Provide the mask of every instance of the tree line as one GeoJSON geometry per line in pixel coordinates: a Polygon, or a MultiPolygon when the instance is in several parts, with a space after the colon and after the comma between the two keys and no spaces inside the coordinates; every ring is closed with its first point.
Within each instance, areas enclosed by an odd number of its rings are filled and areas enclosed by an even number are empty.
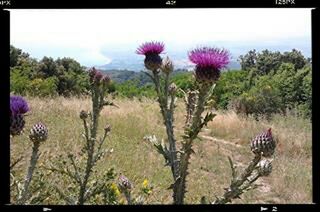
{"type": "MultiPolygon", "coordinates": [[[[263,116],[270,118],[272,114],[277,113],[285,114],[289,111],[295,111],[299,116],[311,118],[312,104],[312,71],[311,66],[312,62],[310,58],[306,58],[300,51],[294,49],[291,51],[282,53],[277,51],[274,52],[267,50],[260,51],[252,50],[238,58],[241,66],[241,70],[230,70],[222,72],[220,80],[218,81],[214,92],[212,96],[211,106],[217,109],[232,109],[239,113],[247,115],[253,115],[256,117],[263,116]]],[[[74,59],[65,57],[56,59],[49,57],[44,57],[38,61],[20,49],[10,46],[10,89],[14,94],[37,96],[54,96],[58,95],[67,96],[75,96],[86,95],[89,88],[87,69],[74,59]]],[[[144,75],[138,74],[136,78],[130,76],[130,80],[123,81],[119,82],[113,81],[110,85],[109,91],[114,95],[128,98],[139,97],[156,98],[153,84],[144,79],[144,75]]],[[[175,71],[177,73],[172,76],[172,81],[181,89],[185,91],[192,88],[192,73],[183,70],[175,71]]],[[[125,71],[116,77],[127,77],[125,71]]],[[[182,97],[182,93],[178,92],[178,96],[182,97]]]]}

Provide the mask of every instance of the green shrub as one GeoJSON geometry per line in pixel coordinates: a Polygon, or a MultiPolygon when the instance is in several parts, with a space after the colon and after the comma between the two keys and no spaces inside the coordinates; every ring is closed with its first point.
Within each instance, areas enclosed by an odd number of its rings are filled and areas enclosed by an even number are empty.
{"type": "Polygon", "coordinates": [[[264,76],[259,79],[259,82],[247,92],[242,93],[241,95],[230,102],[229,107],[233,109],[238,113],[249,115],[253,114],[252,115],[257,118],[260,116],[264,116],[268,119],[271,118],[272,114],[278,113],[278,112],[282,111],[283,107],[278,88],[277,89],[276,85],[273,80],[270,76],[264,76]]]}
{"type": "Polygon", "coordinates": [[[10,91],[16,94],[25,95],[27,90],[28,90],[30,85],[30,81],[29,78],[21,73],[21,70],[17,69],[13,70],[12,70],[10,74],[10,91]]]}
{"type": "Polygon", "coordinates": [[[53,96],[57,95],[57,91],[56,93],[57,87],[57,78],[55,77],[50,77],[46,79],[43,79],[37,78],[31,81],[29,87],[28,86],[28,91],[29,95],[36,96],[42,96],[40,97],[47,96],[53,96]]]}
{"type": "Polygon", "coordinates": [[[156,95],[153,86],[149,84],[143,86],[139,86],[139,84],[137,80],[129,80],[123,83],[115,83],[115,86],[116,94],[120,96],[129,98],[138,97],[143,97],[154,98],[156,95]]]}

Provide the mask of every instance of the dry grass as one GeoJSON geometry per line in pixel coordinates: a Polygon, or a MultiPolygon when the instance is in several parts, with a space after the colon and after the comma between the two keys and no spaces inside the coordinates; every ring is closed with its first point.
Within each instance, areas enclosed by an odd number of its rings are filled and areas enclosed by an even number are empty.
{"type": "Polygon", "coordinates": [[[252,118],[242,118],[231,111],[221,113],[208,125],[211,130],[211,135],[215,137],[227,139],[232,142],[247,146],[252,138],[257,134],[271,127],[275,138],[277,142],[277,150],[274,157],[273,166],[274,169],[270,177],[266,179],[271,186],[271,191],[275,194],[273,203],[310,203],[312,198],[312,169],[311,162],[312,142],[311,123],[307,120],[303,120],[292,116],[284,117],[280,115],[277,115],[270,121],[263,120],[257,121],[252,118]]]}
{"type": "MultiPolygon", "coordinates": [[[[222,195],[224,187],[228,186],[230,179],[230,170],[226,156],[231,155],[240,167],[244,165],[251,159],[252,155],[247,144],[252,137],[268,127],[272,127],[274,134],[278,141],[278,149],[273,163],[274,170],[270,177],[263,179],[265,186],[270,186],[270,191],[265,194],[263,189],[252,191],[244,195],[242,200],[238,200],[234,203],[311,203],[312,194],[311,187],[311,124],[306,121],[290,117],[285,118],[280,116],[269,122],[242,118],[231,112],[220,113],[208,126],[208,130],[201,133],[241,145],[239,146],[228,145],[207,139],[196,140],[194,148],[196,153],[192,156],[187,185],[188,191],[185,202],[192,204],[199,204],[201,196],[206,196],[213,201],[215,195],[222,195]]],[[[166,189],[171,185],[171,176],[170,169],[164,166],[164,161],[150,144],[143,140],[144,135],[154,134],[159,138],[165,138],[165,132],[157,103],[147,99],[140,101],[136,100],[116,99],[115,102],[120,108],[108,107],[102,111],[100,120],[101,136],[104,125],[108,123],[112,126],[112,131],[106,142],[106,148],[113,149],[113,153],[105,157],[98,165],[97,170],[102,172],[113,166],[118,173],[123,172],[134,183],[134,193],[138,193],[144,179],[148,179],[154,187],[152,195],[148,198],[147,203],[158,204],[168,204],[172,202],[171,191],[166,189]]],[[[82,129],[81,121],[78,117],[80,109],[90,110],[90,99],[70,99],[60,98],[48,99],[28,98],[32,113],[26,117],[26,129],[30,129],[33,124],[41,120],[49,127],[49,138],[41,147],[42,154],[39,161],[39,165],[43,165],[54,159],[55,155],[61,153],[65,154],[69,152],[78,153],[83,140],[81,137],[82,129]]],[[[17,165],[14,170],[17,177],[23,177],[27,168],[31,148],[27,131],[24,135],[11,139],[11,155],[13,159],[23,154],[26,159],[17,165]]],[[[183,103],[179,101],[175,116],[177,133],[180,136],[184,120],[184,110],[183,103]]],[[[52,194],[42,204],[63,204],[56,195],[52,194]]],[[[67,187],[67,181],[61,180],[57,183],[62,187],[67,187]]],[[[52,182],[57,179],[54,175],[49,175],[47,181],[52,182]]]]}

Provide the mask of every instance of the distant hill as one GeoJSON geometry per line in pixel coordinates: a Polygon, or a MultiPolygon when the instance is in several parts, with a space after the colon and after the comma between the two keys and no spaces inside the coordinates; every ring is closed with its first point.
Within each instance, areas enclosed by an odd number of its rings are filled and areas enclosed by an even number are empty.
{"type": "MultiPolygon", "coordinates": [[[[144,73],[142,71],[138,72],[129,70],[116,70],[112,69],[114,70],[103,70],[101,71],[109,75],[110,75],[111,79],[116,82],[118,83],[122,83],[129,80],[136,80],[138,81],[140,86],[150,83],[152,83],[151,79],[144,73]]],[[[172,76],[183,73],[190,73],[190,71],[183,69],[178,69],[173,72],[172,76]]]]}
{"type": "MultiPolygon", "coordinates": [[[[109,70],[100,70],[103,72],[109,75],[113,81],[118,82],[116,83],[121,83],[125,82],[129,80],[137,80],[139,85],[142,86],[149,83],[152,83],[151,79],[142,71],[139,71],[139,72],[123,69],[125,70],[118,70],[113,69],[109,70]]],[[[176,71],[175,69],[171,76],[174,76],[180,74],[186,73],[190,73],[191,74],[192,72],[185,69],[177,69],[176,71]]],[[[232,70],[238,70],[236,69],[229,69],[232,70]]]]}
{"type": "MultiPolygon", "coordinates": [[[[122,60],[124,61],[117,59],[119,60],[114,60],[110,63],[105,65],[96,66],[96,68],[103,70],[119,70],[117,71],[128,70],[138,72],[145,69],[144,66],[143,61],[127,60],[122,60]]],[[[180,70],[186,69],[187,70],[192,70],[194,66],[189,63],[188,61],[182,60],[176,60],[174,64],[177,69],[180,70]]],[[[228,69],[240,69],[240,64],[239,62],[235,60],[231,60],[228,66],[228,69]]]]}
{"type": "Polygon", "coordinates": [[[151,83],[151,79],[145,74],[143,72],[139,72],[128,70],[117,70],[114,69],[110,70],[102,70],[103,72],[109,74],[112,80],[118,83],[122,83],[129,80],[137,80],[139,81],[139,85],[143,85],[149,83],[151,83]]]}

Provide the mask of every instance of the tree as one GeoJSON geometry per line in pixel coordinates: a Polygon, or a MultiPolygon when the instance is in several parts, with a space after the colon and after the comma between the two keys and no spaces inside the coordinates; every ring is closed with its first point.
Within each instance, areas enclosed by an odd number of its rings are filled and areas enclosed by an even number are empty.
{"type": "Polygon", "coordinates": [[[285,63],[290,63],[294,64],[295,70],[301,69],[302,68],[308,63],[308,59],[307,59],[302,55],[301,51],[295,50],[297,49],[292,49],[292,51],[290,52],[285,52],[283,53],[281,61],[285,63]]]}
{"type": "Polygon", "coordinates": [[[274,77],[274,82],[277,86],[280,92],[279,94],[282,100],[283,105],[287,108],[291,109],[295,107],[295,104],[299,102],[300,84],[300,83],[296,76],[296,72],[293,64],[289,63],[284,63],[278,68],[277,73],[274,77]]]}
{"type": "Polygon", "coordinates": [[[247,54],[243,55],[240,55],[239,59],[238,60],[240,63],[242,71],[243,70],[249,70],[254,67],[256,66],[256,62],[257,58],[256,50],[254,49],[252,50],[250,50],[247,54]]]}
{"type": "Polygon", "coordinates": [[[46,78],[50,77],[55,76],[58,74],[58,67],[53,58],[44,56],[42,60],[40,60],[39,65],[38,73],[40,78],[46,78]]]}
{"type": "Polygon", "coordinates": [[[256,67],[257,69],[260,74],[260,75],[264,75],[269,73],[269,72],[273,70],[277,70],[281,64],[281,53],[277,51],[278,52],[272,52],[266,49],[267,50],[263,50],[260,54],[259,52],[257,56],[256,67]]]}

